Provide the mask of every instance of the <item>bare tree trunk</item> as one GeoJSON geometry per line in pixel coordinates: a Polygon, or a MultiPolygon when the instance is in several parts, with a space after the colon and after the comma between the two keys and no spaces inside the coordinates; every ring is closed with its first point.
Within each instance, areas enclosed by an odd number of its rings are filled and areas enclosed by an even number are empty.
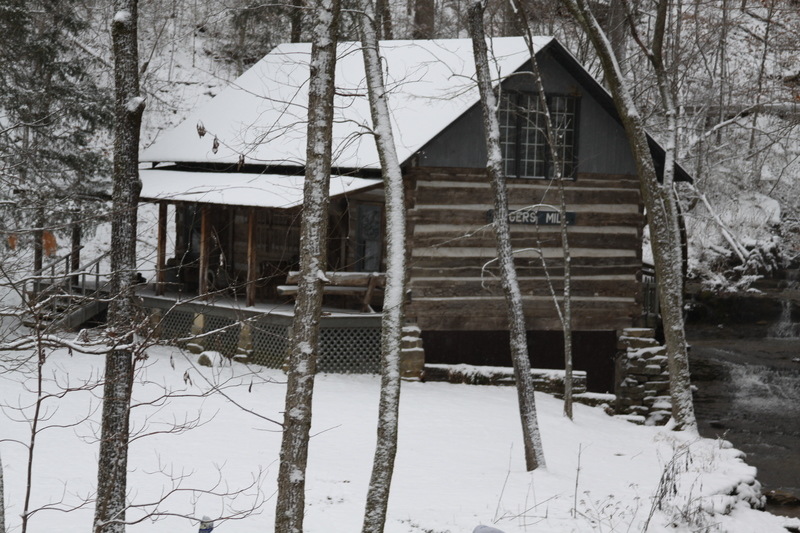
{"type": "MultiPolygon", "coordinates": [[[[18,165],[20,179],[20,183],[27,183],[34,178],[30,174],[29,169],[36,168],[30,161],[34,156],[31,147],[32,142],[31,137],[32,135],[30,123],[33,119],[27,119],[22,126],[22,146],[21,148],[23,159],[22,163],[18,165]]],[[[38,273],[43,267],[43,226],[44,224],[43,207],[37,207],[34,219],[33,244],[34,255],[33,260],[33,270],[38,273]]]]}
{"type": "Polygon", "coordinates": [[[412,39],[430,39],[434,38],[434,25],[435,7],[434,0],[414,0],[414,13],[412,39]]]}
{"type": "Polygon", "coordinates": [[[386,201],[386,233],[387,261],[386,284],[382,320],[381,345],[381,387],[377,442],[362,532],[367,533],[381,533],[384,529],[397,446],[399,405],[401,385],[400,374],[400,361],[402,330],[404,320],[406,241],[405,203],[402,173],[396,151],[387,102],[387,94],[382,73],[375,15],[371,0],[362,0],[361,5],[364,14],[360,18],[361,39],[375,140],[381,164],[386,201]]]}
{"type": "Polygon", "coordinates": [[[694,193],[700,200],[703,204],[714,222],[718,227],[723,237],[737,256],[742,264],[745,264],[747,251],[734,235],[732,230],[723,222],[718,212],[711,204],[706,195],[702,191],[698,190],[693,183],[690,187],[694,193]]]}
{"type": "Polygon", "coordinates": [[[391,13],[391,7],[388,0],[376,0],[374,24],[377,38],[377,40],[389,40],[393,39],[393,31],[391,13]]]}
{"type": "Polygon", "coordinates": [[[508,201],[502,160],[496,98],[492,89],[483,19],[484,5],[479,1],[472,4],[468,10],[469,28],[473,44],[478,84],[480,93],[487,150],[487,174],[490,180],[494,196],[494,218],[493,222],[502,284],[507,304],[509,324],[510,346],[518,395],[527,470],[531,471],[539,467],[546,467],[536,413],[533,383],[530,370],[525,320],[521,295],[515,269],[510,238],[508,201]]]}
{"type": "Polygon", "coordinates": [[[34,243],[34,271],[40,271],[43,267],[43,257],[44,253],[43,238],[44,232],[43,227],[45,223],[44,216],[44,208],[39,206],[36,210],[37,213],[35,225],[35,229],[33,233],[34,243]]]}
{"type": "Polygon", "coordinates": [[[42,407],[44,395],[43,386],[43,368],[46,358],[45,352],[41,337],[41,333],[36,331],[37,372],[36,377],[37,381],[35,406],[33,415],[30,421],[30,438],[27,446],[28,450],[28,459],[27,463],[25,495],[22,513],[21,514],[21,533],[27,533],[30,514],[30,504],[32,495],[33,483],[33,470],[36,447],[36,442],[39,432],[39,424],[41,420],[42,407]]]}
{"type": "Polygon", "coordinates": [[[763,44],[758,71],[756,93],[756,99],[751,121],[751,127],[749,143],[749,156],[752,161],[751,170],[753,178],[756,183],[761,181],[761,171],[762,163],[759,158],[756,148],[756,132],[758,128],[759,113],[760,105],[762,101],[764,82],[769,51],[770,35],[773,23],[773,19],[775,11],[775,0],[770,0],[765,2],[767,10],[767,15],[765,21],[765,29],[763,39],[763,44]]]}
{"type": "MultiPolygon", "coordinates": [[[[729,25],[728,21],[730,8],[729,9],[728,0],[722,0],[721,8],[722,14],[721,30],[720,41],[718,49],[719,57],[719,81],[718,106],[718,116],[717,120],[720,124],[725,120],[726,112],[726,91],[728,88],[729,74],[727,66],[727,52],[729,25]]],[[[721,135],[721,130],[717,135],[721,135]]]]}
{"type": "Polygon", "coordinates": [[[562,175],[558,182],[560,202],[560,228],[562,241],[564,264],[563,309],[562,325],[564,344],[565,377],[564,382],[564,415],[573,420],[573,367],[571,293],[571,259],[568,238],[566,200],[563,181],[565,177],[562,175]]]}
{"type": "Polygon", "coordinates": [[[674,166],[674,150],[667,150],[665,166],[670,172],[665,172],[664,183],[659,183],[647,140],[643,119],[633,101],[631,93],[614,55],[609,42],[590,9],[584,0],[560,0],[587,33],[600,59],[607,82],[630,143],[639,177],[651,235],[653,251],[669,365],[674,428],[697,432],[697,428],[692,401],[688,363],[688,351],[683,318],[683,288],[682,255],[678,222],[671,179],[674,166]]]}
{"type": "Polygon", "coordinates": [[[302,25],[304,9],[304,4],[303,0],[291,0],[290,13],[290,42],[295,43],[301,42],[302,34],[302,25]]]}
{"type": "Polygon", "coordinates": [[[305,478],[307,462],[309,433],[311,425],[313,391],[319,342],[319,326],[322,298],[322,282],[326,268],[327,237],[333,106],[337,35],[340,5],[338,0],[317,0],[314,4],[314,25],[312,29],[312,50],[310,62],[307,144],[303,213],[301,226],[300,275],[293,322],[293,335],[288,367],[288,376],[276,506],[275,531],[283,533],[299,533],[303,532],[305,478]]]}
{"type": "MultiPolygon", "coordinates": [[[[564,266],[563,302],[559,314],[563,330],[565,374],[564,383],[564,414],[571,420],[573,416],[573,373],[572,338],[571,287],[571,263],[568,234],[568,226],[564,186],[565,174],[565,164],[557,142],[558,132],[554,126],[547,99],[533,43],[532,29],[526,13],[523,8],[518,11],[518,16],[523,26],[523,33],[529,52],[531,64],[531,72],[537,92],[540,112],[544,115],[546,140],[550,153],[553,166],[553,179],[556,181],[559,195],[560,228],[564,266]]],[[[558,309],[558,300],[553,302],[558,309]]]]}
{"type": "Polygon", "coordinates": [[[665,65],[663,47],[667,29],[667,10],[670,2],[664,0],[658,1],[652,53],[649,56],[655,71],[663,108],[667,121],[667,141],[665,149],[665,160],[661,188],[658,192],[663,200],[668,225],[658,239],[653,237],[654,229],[651,224],[651,235],[653,242],[659,241],[659,246],[666,246],[672,259],[667,266],[672,273],[673,285],[669,287],[659,287],[662,291],[669,290],[668,300],[662,295],[662,317],[669,312],[669,328],[665,317],[665,337],[671,336],[676,349],[674,353],[668,349],[673,417],[678,426],[696,431],[696,423],[690,386],[690,376],[688,362],[688,344],[686,340],[683,316],[683,251],[680,234],[679,213],[674,185],[674,171],[676,160],[678,133],[678,115],[676,91],[669,79],[665,65]],[[665,309],[665,301],[671,305],[665,309]]]}
{"type": "Polygon", "coordinates": [[[0,455],[0,533],[6,533],[5,522],[5,509],[4,490],[3,471],[3,467],[2,458],[0,455]]]}
{"type": "Polygon", "coordinates": [[[626,59],[627,29],[625,11],[623,0],[610,0],[606,32],[608,34],[611,47],[620,64],[624,63],[626,59]]]}
{"type": "Polygon", "coordinates": [[[139,96],[137,28],[137,0],[121,0],[116,4],[112,28],[115,70],[115,132],[112,205],[113,205],[111,267],[111,293],[113,297],[109,307],[107,334],[126,348],[110,350],[106,358],[101,437],[98,465],[97,497],[93,529],[95,533],[116,533],[125,531],[127,463],[129,431],[129,409],[133,372],[133,326],[137,315],[133,290],[136,256],[137,209],[141,184],[138,174],[138,154],[141,119],[145,100],[139,96]]]}

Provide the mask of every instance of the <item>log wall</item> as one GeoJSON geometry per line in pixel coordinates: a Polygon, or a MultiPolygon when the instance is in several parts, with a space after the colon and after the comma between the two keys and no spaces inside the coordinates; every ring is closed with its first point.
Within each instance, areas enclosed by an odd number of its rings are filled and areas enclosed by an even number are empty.
{"type": "MultiPolygon", "coordinates": [[[[497,269],[492,261],[496,256],[489,212],[492,205],[492,194],[484,169],[428,168],[416,167],[407,171],[413,207],[409,213],[410,254],[409,265],[411,297],[407,314],[424,331],[448,331],[469,330],[498,331],[507,329],[506,307],[497,269]]],[[[641,312],[640,287],[637,276],[641,268],[641,242],[643,222],[638,179],[629,175],[580,174],[566,186],[567,211],[574,213],[575,221],[568,231],[571,256],[573,329],[577,331],[613,331],[628,327],[641,312]]],[[[515,261],[522,291],[529,330],[560,330],[560,326],[550,287],[559,297],[563,288],[563,254],[559,225],[512,224],[512,243],[517,252],[515,261]]],[[[510,179],[508,185],[510,208],[514,210],[537,204],[559,205],[557,187],[548,180],[510,179]]]]}

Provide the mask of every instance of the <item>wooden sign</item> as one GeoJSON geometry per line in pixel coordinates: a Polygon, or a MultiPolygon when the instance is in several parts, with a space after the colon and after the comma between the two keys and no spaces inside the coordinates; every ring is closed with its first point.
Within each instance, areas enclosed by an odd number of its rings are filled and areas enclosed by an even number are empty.
{"type": "MultiPolygon", "coordinates": [[[[510,211],[508,219],[510,224],[550,225],[560,225],[561,222],[560,213],[556,211],[546,211],[530,209],[522,209],[515,211],[510,211]]],[[[565,212],[567,225],[574,225],[576,221],[576,214],[573,212],[565,212]]],[[[487,210],[487,222],[492,222],[494,218],[494,210],[487,210]]]]}

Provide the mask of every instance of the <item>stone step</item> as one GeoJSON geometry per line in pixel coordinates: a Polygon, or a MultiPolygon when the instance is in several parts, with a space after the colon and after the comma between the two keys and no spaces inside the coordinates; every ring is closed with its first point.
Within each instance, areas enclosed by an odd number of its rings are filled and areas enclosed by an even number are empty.
{"type": "Polygon", "coordinates": [[[618,414],[613,416],[615,417],[633,423],[637,425],[644,425],[646,420],[644,416],[638,415],[618,414]]]}
{"type": "Polygon", "coordinates": [[[671,411],[663,410],[654,410],[649,413],[645,422],[645,425],[662,425],[666,424],[671,417],[671,411]]]}
{"type": "Polygon", "coordinates": [[[415,325],[402,326],[402,332],[403,336],[409,336],[420,337],[421,333],[421,329],[415,325]]]}
{"type": "Polygon", "coordinates": [[[644,337],[628,337],[622,336],[618,339],[617,348],[620,349],[631,349],[652,348],[662,346],[655,339],[644,337]]]}
{"type": "Polygon", "coordinates": [[[599,393],[586,392],[573,395],[573,400],[578,403],[594,407],[605,404],[610,406],[614,405],[616,398],[615,394],[599,393]]]}
{"type": "Polygon", "coordinates": [[[407,336],[403,336],[401,340],[401,349],[423,348],[422,339],[419,337],[407,336]]]}
{"type": "Polygon", "coordinates": [[[622,330],[621,337],[625,337],[652,338],[655,336],[655,330],[652,328],[626,328],[622,330]]]}
{"type": "Polygon", "coordinates": [[[420,347],[414,347],[412,348],[402,348],[400,356],[400,369],[401,377],[406,380],[421,380],[425,374],[424,369],[425,351],[420,347]]]}

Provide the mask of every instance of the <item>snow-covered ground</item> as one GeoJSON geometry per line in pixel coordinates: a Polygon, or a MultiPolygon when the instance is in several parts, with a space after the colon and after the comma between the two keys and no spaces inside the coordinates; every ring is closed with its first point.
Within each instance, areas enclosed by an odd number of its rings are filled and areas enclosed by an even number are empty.
{"type": "MultiPolygon", "coordinates": [[[[672,531],[783,532],[789,520],[752,510],[742,499],[755,497],[750,484],[755,474],[725,442],[694,439],[659,428],[637,426],[609,417],[600,409],[577,405],[574,423],[562,417],[560,401],[540,393],[537,398],[548,468],[531,473],[525,472],[514,388],[409,382],[403,384],[399,446],[386,533],[469,532],[480,523],[508,532],[643,531],[649,517],[649,532],[672,531]],[[738,489],[740,496],[724,496],[738,489]]],[[[189,517],[242,515],[238,521],[217,521],[217,531],[242,533],[272,531],[280,439],[279,427],[268,419],[281,420],[285,389],[281,372],[236,363],[210,368],[194,365],[196,357],[168,347],[153,347],[139,373],[135,389],[129,481],[130,521],[143,520],[128,527],[129,531],[165,532],[196,531],[198,524],[189,517]],[[159,520],[153,523],[145,514],[157,513],[159,520]],[[212,494],[236,494],[235,500],[212,494]]],[[[317,378],[307,483],[306,532],[359,532],[374,448],[379,381],[376,376],[322,375],[317,378]]],[[[31,516],[29,532],[89,530],[95,482],[100,389],[72,391],[44,401],[43,431],[37,436],[33,468],[32,509],[47,508],[31,516]]],[[[10,532],[19,531],[25,488],[30,423],[35,399],[34,363],[10,370],[10,359],[24,354],[0,353],[5,370],[0,376],[0,451],[5,471],[6,522],[10,532]]],[[[102,373],[103,358],[60,350],[50,354],[44,368],[46,389],[52,393],[96,382],[102,373]]]]}

